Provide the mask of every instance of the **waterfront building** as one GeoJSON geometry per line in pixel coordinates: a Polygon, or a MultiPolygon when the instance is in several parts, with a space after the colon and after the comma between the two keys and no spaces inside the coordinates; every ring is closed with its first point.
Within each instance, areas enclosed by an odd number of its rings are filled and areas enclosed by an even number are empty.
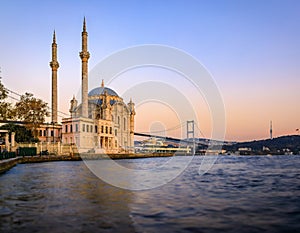
{"type": "Polygon", "coordinates": [[[37,128],[37,132],[38,138],[40,142],[49,142],[54,143],[61,142],[62,132],[62,125],[58,123],[52,122],[50,123],[46,123],[42,124],[37,128]]]}
{"type": "Polygon", "coordinates": [[[184,146],[177,143],[169,143],[161,139],[158,139],[153,137],[142,141],[138,143],[138,144],[135,148],[135,152],[138,153],[175,153],[190,154],[192,151],[192,147],[191,149],[188,145],[184,146]]]}
{"type": "MultiPolygon", "coordinates": [[[[80,105],[74,95],[73,98],[70,102],[70,117],[62,119],[62,144],[76,144],[79,152],[97,151],[103,153],[121,153],[134,152],[134,127],[135,107],[131,99],[127,105],[123,100],[116,92],[108,87],[105,87],[103,79],[100,87],[97,87],[88,92],[88,60],[90,56],[88,49],[88,34],[86,30],[86,23],[84,18],[82,36],[82,50],[80,53],[80,57],[82,61],[82,78],[81,101],[80,105]]],[[[53,96],[55,97],[55,92],[53,96]]]]}

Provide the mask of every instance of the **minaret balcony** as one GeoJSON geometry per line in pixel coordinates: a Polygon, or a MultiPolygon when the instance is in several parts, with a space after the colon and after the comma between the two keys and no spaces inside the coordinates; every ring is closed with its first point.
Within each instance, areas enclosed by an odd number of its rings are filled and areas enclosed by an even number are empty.
{"type": "Polygon", "coordinates": [[[88,60],[90,56],[90,53],[86,51],[82,51],[81,53],[80,51],[80,58],[83,60],[88,60]]]}
{"type": "Polygon", "coordinates": [[[56,69],[60,68],[59,67],[59,63],[56,61],[51,61],[50,63],[50,67],[55,70],[56,69]]]}

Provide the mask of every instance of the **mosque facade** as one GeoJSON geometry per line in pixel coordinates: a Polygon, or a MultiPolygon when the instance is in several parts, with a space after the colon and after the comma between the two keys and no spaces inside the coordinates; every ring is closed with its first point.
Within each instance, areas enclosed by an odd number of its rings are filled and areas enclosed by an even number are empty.
{"type": "MultiPolygon", "coordinates": [[[[101,86],[95,88],[88,92],[88,62],[90,55],[88,51],[88,34],[86,28],[86,23],[84,18],[82,36],[82,50],[79,54],[82,62],[82,76],[81,103],[79,104],[77,99],[73,98],[70,102],[70,109],[69,107],[70,117],[62,118],[61,131],[61,141],[62,145],[73,144],[77,146],[79,152],[90,152],[97,151],[103,153],[127,153],[134,152],[134,129],[135,107],[131,99],[127,105],[124,101],[115,91],[104,85],[104,81],[102,80],[101,86]]],[[[57,122],[57,71],[59,67],[57,59],[57,48],[55,34],[54,32],[52,47],[52,61],[49,63],[52,70],[52,125],[59,125],[57,122]]]]}

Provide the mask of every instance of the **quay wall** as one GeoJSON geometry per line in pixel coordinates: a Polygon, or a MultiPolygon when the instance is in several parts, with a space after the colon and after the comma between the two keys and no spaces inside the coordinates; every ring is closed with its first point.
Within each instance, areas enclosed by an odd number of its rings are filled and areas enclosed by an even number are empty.
{"type": "Polygon", "coordinates": [[[19,163],[20,158],[13,158],[9,159],[0,161],[0,174],[1,174],[7,171],[19,163]]]}
{"type": "Polygon", "coordinates": [[[131,159],[145,158],[156,157],[170,157],[175,155],[172,153],[153,153],[137,154],[133,154],[127,153],[125,154],[107,154],[109,155],[101,154],[96,155],[90,154],[89,154],[78,156],[63,155],[61,156],[45,155],[39,156],[41,155],[18,157],[4,160],[0,160],[0,174],[5,172],[15,166],[19,163],[21,164],[28,163],[52,162],[57,161],[80,161],[84,159],[92,159],[90,160],[97,159],[131,159]]]}
{"type": "Polygon", "coordinates": [[[0,174],[4,173],[9,170],[13,167],[20,163],[20,164],[25,163],[34,163],[45,162],[64,161],[78,161],[82,160],[81,157],[77,156],[27,156],[23,157],[18,157],[4,160],[0,160],[0,174]]]}

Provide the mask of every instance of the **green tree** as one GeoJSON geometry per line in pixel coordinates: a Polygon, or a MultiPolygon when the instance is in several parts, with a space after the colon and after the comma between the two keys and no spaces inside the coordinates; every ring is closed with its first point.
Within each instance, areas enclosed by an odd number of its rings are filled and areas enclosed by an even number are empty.
{"type": "Polygon", "coordinates": [[[4,129],[9,131],[9,134],[11,134],[11,132],[15,132],[15,141],[19,143],[22,142],[28,143],[30,142],[34,142],[36,141],[34,138],[31,130],[26,129],[26,127],[18,125],[11,123],[7,123],[9,124],[2,125],[0,128],[0,129],[4,129]]]}
{"type": "Polygon", "coordinates": [[[32,93],[25,93],[25,94],[21,96],[20,101],[15,104],[15,108],[14,110],[17,118],[27,123],[27,127],[31,129],[35,138],[37,138],[37,129],[41,124],[45,122],[45,118],[49,115],[47,103],[43,101],[40,99],[35,98],[32,93]]]}
{"type": "Polygon", "coordinates": [[[5,102],[5,100],[8,96],[8,92],[7,90],[2,83],[0,79],[0,120],[5,120],[14,118],[13,117],[13,109],[10,103],[5,102]]]}

